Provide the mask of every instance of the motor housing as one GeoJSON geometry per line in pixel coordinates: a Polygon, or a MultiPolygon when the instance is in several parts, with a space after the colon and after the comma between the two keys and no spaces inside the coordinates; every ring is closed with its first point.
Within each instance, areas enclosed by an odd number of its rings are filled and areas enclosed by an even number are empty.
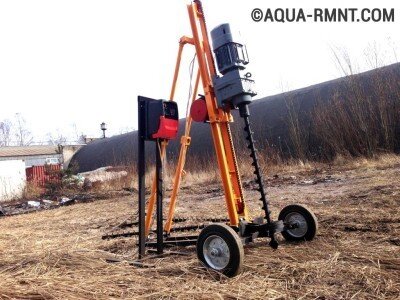
{"type": "Polygon", "coordinates": [[[229,24],[222,24],[211,30],[211,35],[213,47],[218,69],[222,76],[217,75],[213,78],[213,82],[215,93],[219,107],[223,108],[236,109],[243,105],[249,104],[254,96],[257,94],[254,90],[254,80],[251,79],[251,73],[245,71],[246,66],[249,62],[246,46],[238,41],[234,41],[230,26],[229,24]]]}

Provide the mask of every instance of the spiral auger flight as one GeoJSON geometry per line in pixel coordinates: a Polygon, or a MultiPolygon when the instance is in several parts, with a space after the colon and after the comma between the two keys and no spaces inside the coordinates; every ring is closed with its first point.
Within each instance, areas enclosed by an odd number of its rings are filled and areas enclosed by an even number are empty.
{"type": "MultiPolygon", "coordinates": [[[[262,202],[262,208],[265,213],[265,218],[268,225],[272,224],[271,216],[271,212],[269,208],[269,202],[266,195],[263,178],[260,167],[258,157],[258,152],[255,146],[255,142],[253,135],[254,132],[252,131],[250,123],[250,115],[249,110],[247,105],[243,105],[239,107],[240,115],[243,119],[245,125],[244,130],[246,133],[246,137],[245,137],[248,142],[247,148],[250,150],[250,156],[252,159],[252,165],[254,168],[254,172],[253,172],[256,177],[256,182],[258,186],[258,190],[261,196],[259,200],[262,202]]],[[[274,232],[271,236],[270,246],[275,249],[277,248],[278,244],[275,238],[274,232]]]]}

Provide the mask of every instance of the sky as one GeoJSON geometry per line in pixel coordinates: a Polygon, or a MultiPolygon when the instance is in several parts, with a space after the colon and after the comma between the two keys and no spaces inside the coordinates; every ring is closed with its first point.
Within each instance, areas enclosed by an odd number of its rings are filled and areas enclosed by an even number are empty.
{"type": "MultiPolygon", "coordinates": [[[[62,134],[72,141],[77,133],[97,137],[101,135],[100,122],[106,122],[108,136],[137,128],[137,95],[168,99],[171,86],[179,39],[182,35],[191,35],[186,7],[187,0],[152,1],[102,0],[0,0],[0,120],[11,119],[18,113],[26,119],[27,126],[34,136],[35,141],[45,140],[48,133],[55,135],[62,134]]],[[[247,70],[253,74],[259,98],[337,78],[343,75],[334,58],[334,50],[341,57],[347,52],[357,72],[370,69],[376,64],[368,61],[372,52],[377,53],[380,65],[396,62],[400,56],[400,1],[316,1],[306,0],[286,1],[202,0],[209,30],[222,23],[230,23],[240,34],[247,47],[250,60],[247,70]],[[254,22],[250,16],[254,8],[266,9],[287,8],[311,12],[316,8],[395,8],[395,22],[337,23],[254,22]]],[[[195,52],[189,47],[184,53],[176,98],[183,118],[187,102],[189,86],[189,63],[195,52]]]]}

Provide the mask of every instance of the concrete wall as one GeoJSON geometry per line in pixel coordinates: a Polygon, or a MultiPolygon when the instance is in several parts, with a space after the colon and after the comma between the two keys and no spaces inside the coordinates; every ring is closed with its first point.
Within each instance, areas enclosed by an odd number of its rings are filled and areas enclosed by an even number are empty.
{"type": "Polygon", "coordinates": [[[9,200],[21,197],[23,193],[26,183],[25,162],[21,160],[9,160],[7,161],[0,161],[0,202],[9,200]]]}
{"type": "Polygon", "coordinates": [[[48,154],[46,155],[36,155],[28,156],[2,157],[0,158],[0,162],[3,161],[7,161],[22,160],[26,163],[25,164],[26,167],[37,166],[46,165],[44,164],[49,163],[45,160],[54,158],[57,159],[57,164],[62,162],[62,155],[60,154],[48,154]]]}
{"type": "Polygon", "coordinates": [[[63,165],[63,169],[67,169],[71,160],[71,159],[76,152],[83,146],[83,144],[81,145],[68,145],[62,146],[63,165]]]}

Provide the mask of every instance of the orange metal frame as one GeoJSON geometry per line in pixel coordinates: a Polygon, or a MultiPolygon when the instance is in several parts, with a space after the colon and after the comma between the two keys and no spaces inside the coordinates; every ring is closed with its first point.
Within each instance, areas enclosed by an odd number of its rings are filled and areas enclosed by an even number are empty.
{"type": "MultiPolygon", "coordinates": [[[[187,43],[195,47],[198,64],[198,70],[195,83],[193,88],[192,101],[195,100],[200,81],[202,82],[212,135],[217,159],[223,186],[228,215],[231,226],[238,226],[240,218],[249,219],[248,213],[243,194],[242,187],[229,125],[233,120],[232,115],[218,107],[211,78],[216,75],[216,71],[213,57],[209,41],[203,12],[200,1],[195,1],[187,6],[193,38],[184,36],[180,40],[178,53],[170,97],[170,100],[173,101],[177,84],[183,49],[187,43]]],[[[185,163],[187,150],[191,142],[190,133],[192,121],[189,113],[186,119],[184,135],[181,138],[181,145],[179,157],[175,173],[167,220],[164,229],[166,233],[170,232],[176,205],[178,192],[185,163]]],[[[153,180],[151,195],[147,205],[146,222],[146,236],[150,232],[156,197],[156,181],[153,180]]],[[[161,148],[161,156],[164,157],[166,152],[167,142],[163,142],[161,148]]]]}

